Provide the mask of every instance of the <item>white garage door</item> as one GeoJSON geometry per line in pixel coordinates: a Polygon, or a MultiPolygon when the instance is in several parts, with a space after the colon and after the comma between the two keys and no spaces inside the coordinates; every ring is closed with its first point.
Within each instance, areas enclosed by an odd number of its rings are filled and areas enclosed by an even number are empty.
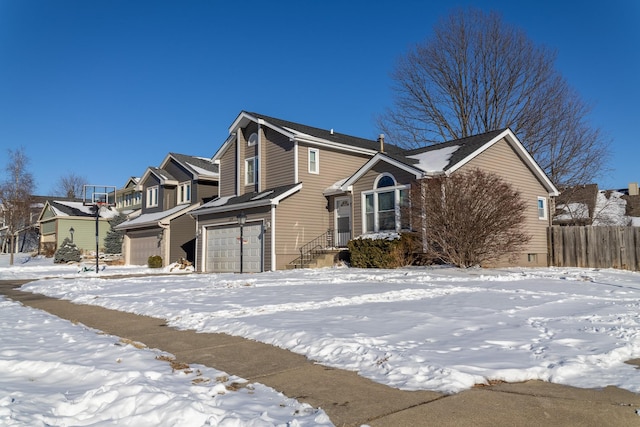
{"type": "MultiPolygon", "coordinates": [[[[241,272],[240,263],[241,254],[240,241],[240,227],[236,225],[228,226],[211,227],[207,228],[206,267],[206,272],[241,272]]],[[[248,224],[243,227],[242,264],[242,272],[261,272],[263,263],[263,240],[262,223],[256,224],[248,224]]]]}
{"type": "Polygon", "coordinates": [[[161,250],[157,236],[158,231],[153,231],[133,233],[130,234],[130,265],[147,265],[149,257],[155,255],[161,255],[161,250]]]}

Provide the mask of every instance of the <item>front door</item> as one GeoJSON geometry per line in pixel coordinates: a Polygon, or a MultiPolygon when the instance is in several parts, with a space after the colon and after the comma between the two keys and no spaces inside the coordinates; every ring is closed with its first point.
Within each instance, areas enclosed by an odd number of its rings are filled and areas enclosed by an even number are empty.
{"type": "Polygon", "coordinates": [[[351,238],[351,202],[350,197],[342,197],[334,199],[335,204],[335,247],[346,247],[348,242],[351,238]]]}

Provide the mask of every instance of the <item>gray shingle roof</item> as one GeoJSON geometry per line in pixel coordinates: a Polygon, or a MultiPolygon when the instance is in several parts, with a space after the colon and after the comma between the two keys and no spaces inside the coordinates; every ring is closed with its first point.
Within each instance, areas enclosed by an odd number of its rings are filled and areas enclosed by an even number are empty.
{"type": "MultiPolygon", "coordinates": [[[[287,128],[319,138],[333,142],[355,147],[378,151],[380,147],[379,141],[371,140],[340,133],[314,127],[298,123],[288,121],[264,115],[257,113],[244,111],[248,114],[254,117],[263,119],[273,125],[283,128],[287,128]]],[[[399,153],[403,150],[394,145],[385,142],[385,151],[392,153],[399,153]]]]}
{"type": "Polygon", "coordinates": [[[214,163],[209,159],[201,157],[188,155],[177,153],[170,152],[169,154],[186,167],[193,170],[192,166],[208,171],[214,174],[219,173],[219,165],[214,163]]]}
{"type": "MultiPolygon", "coordinates": [[[[451,156],[448,165],[443,169],[445,171],[454,166],[487,143],[506,130],[507,128],[501,129],[467,137],[449,141],[416,149],[403,151],[402,155],[406,164],[413,165],[417,164],[418,160],[406,157],[453,146],[460,146],[451,156]]],[[[396,156],[391,156],[398,160],[403,161],[396,156]]]]}

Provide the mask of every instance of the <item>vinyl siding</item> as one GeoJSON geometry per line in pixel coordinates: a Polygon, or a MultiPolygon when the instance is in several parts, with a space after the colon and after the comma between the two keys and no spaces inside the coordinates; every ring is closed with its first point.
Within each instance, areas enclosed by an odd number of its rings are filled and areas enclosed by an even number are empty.
{"type": "Polygon", "coordinates": [[[170,231],[169,253],[170,259],[166,260],[168,265],[169,263],[176,262],[181,258],[194,262],[195,258],[195,237],[196,233],[195,224],[195,220],[189,214],[185,214],[171,221],[170,227],[171,233],[170,231]]]}
{"type": "Polygon", "coordinates": [[[366,155],[352,154],[316,146],[310,146],[319,149],[319,174],[308,174],[308,146],[304,144],[299,144],[298,154],[299,178],[302,183],[301,191],[291,196],[277,206],[276,211],[276,227],[277,239],[276,243],[277,269],[285,268],[288,263],[300,255],[299,251],[300,247],[325,233],[334,227],[333,208],[329,206],[330,200],[322,193],[329,187],[339,180],[347,178],[357,171],[368,159],[366,155]]]}
{"type": "Polygon", "coordinates": [[[235,139],[234,139],[220,158],[219,168],[220,172],[219,191],[219,195],[222,197],[228,197],[236,194],[236,147],[237,143],[235,139]]]}
{"type": "Polygon", "coordinates": [[[192,203],[201,202],[205,202],[209,200],[218,196],[219,189],[218,182],[201,182],[197,181],[194,183],[192,183],[192,203]]]}
{"type": "Polygon", "coordinates": [[[260,168],[263,181],[262,190],[296,183],[294,171],[294,143],[287,137],[279,133],[267,128],[263,128],[264,132],[261,163],[267,166],[260,168]]]}
{"type": "MultiPolygon", "coordinates": [[[[548,209],[550,205],[549,195],[545,188],[512,147],[503,139],[484,151],[454,173],[464,172],[475,168],[479,168],[487,172],[495,173],[513,186],[521,195],[527,206],[526,219],[522,226],[532,238],[524,250],[518,265],[539,265],[546,266],[548,250],[547,243],[547,228],[550,224],[549,212],[545,221],[538,218],[537,203],[539,197],[545,197],[548,209]],[[527,254],[537,254],[537,262],[529,262],[527,254]]],[[[506,264],[502,261],[500,265],[506,264]]]]}

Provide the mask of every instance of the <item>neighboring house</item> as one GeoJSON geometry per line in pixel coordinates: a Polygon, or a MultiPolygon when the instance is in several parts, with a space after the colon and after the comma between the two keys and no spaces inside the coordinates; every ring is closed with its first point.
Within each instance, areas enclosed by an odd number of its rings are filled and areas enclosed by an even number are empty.
{"type": "MultiPolygon", "coordinates": [[[[37,251],[39,246],[39,235],[38,218],[47,199],[46,196],[31,196],[30,217],[27,224],[17,230],[16,241],[16,252],[28,252],[37,251]]],[[[5,213],[3,208],[0,204],[0,252],[9,252],[11,249],[11,238],[8,234],[8,224],[5,224],[5,213]]]]}
{"type": "Polygon", "coordinates": [[[122,188],[117,190],[116,205],[116,209],[120,212],[128,216],[133,214],[142,208],[142,192],[138,186],[140,179],[139,177],[130,177],[122,188]]]}
{"type": "Polygon", "coordinates": [[[478,168],[498,174],[516,187],[529,205],[526,222],[522,225],[533,237],[520,261],[522,265],[547,265],[547,250],[546,229],[550,225],[549,198],[557,194],[557,190],[511,131],[506,129],[410,151],[404,151],[390,144],[385,145],[383,136],[377,141],[359,138],[243,111],[232,124],[229,130],[230,135],[212,158],[220,164],[220,197],[192,211],[191,215],[197,219],[198,244],[197,249],[198,270],[210,272],[254,272],[283,269],[302,255],[301,248],[312,248],[316,246],[345,246],[349,239],[371,232],[401,231],[410,225],[400,215],[400,205],[413,181],[478,168]]]}
{"type": "Polygon", "coordinates": [[[597,184],[585,184],[561,188],[560,193],[555,199],[555,213],[553,217],[553,225],[572,226],[580,226],[591,225],[596,211],[596,203],[599,191],[597,184]]]}
{"type": "Polygon", "coordinates": [[[139,265],[146,265],[150,256],[158,255],[162,257],[164,266],[182,259],[195,262],[195,243],[196,235],[195,220],[188,213],[202,204],[218,196],[218,182],[219,178],[218,167],[211,159],[174,153],[169,153],[159,167],[149,167],[137,183],[135,190],[141,192],[142,199],[140,212],[116,227],[124,231],[123,252],[126,264],[139,265]]]}
{"type": "MultiPolygon", "coordinates": [[[[46,200],[37,221],[40,231],[40,253],[52,253],[60,247],[66,237],[71,239],[82,252],[89,253],[96,253],[96,214],[93,206],[85,206],[81,200],[56,200],[46,200]]],[[[104,207],[100,209],[98,221],[98,250],[103,250],[105,237],[110,228],[109,220],[118,214],[115,209],[104,207]]]]}
{"type": "Polygon", "coordinates": [[[555,199],[556,208],[553,220],[553,225],[570,226],[626,226],[631,225],[636,226],[640,225],[640,197],[637,183],[630,183],[628,188],[616,190],[599,190],[597,184],[580,185],[564,188],[559,196],[555,199]]]}

